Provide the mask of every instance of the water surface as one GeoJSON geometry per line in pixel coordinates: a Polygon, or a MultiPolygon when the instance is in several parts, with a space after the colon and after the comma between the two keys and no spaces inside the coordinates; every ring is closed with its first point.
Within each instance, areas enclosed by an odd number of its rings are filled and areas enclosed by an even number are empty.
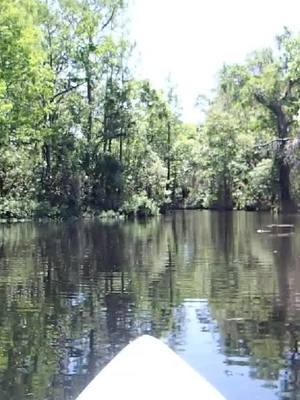
{"type": "Polygon", "coordinates": [[[300,358],[297,353],[300,330],[300,217],[273,217],[268,214],[244,213],[221,213],[201,211],[186,211],[144,222],[89,222],[0,225],[0,398],[4,400],[73,400],[98,371],[122,348],[132,339],[144,333],[151,334],[162,339],[221,391],[227,399],[300,399],[300,358]],[[256,232],[271,223],[293,223],[296,231],[288,235],[256,232]]]}

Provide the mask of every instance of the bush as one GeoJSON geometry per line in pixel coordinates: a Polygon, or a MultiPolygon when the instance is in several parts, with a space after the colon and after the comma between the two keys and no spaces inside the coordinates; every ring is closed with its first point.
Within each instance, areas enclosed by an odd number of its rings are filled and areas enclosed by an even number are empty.
{"type": "Polygon", "coordinates": [[[159,213],[159,209],[157,205],[153,200],[148,198],[145,192],[133,195],[130,200],[126,201],[123,205],[120,211],[125,214],[129,216],[136,216],[141,218],[145,218],[151,216],[157,215],[159,213]]]}
{"type": "Polygon", "coordinates": [[[273,159],[263,159],[250,171],[249,176],[249,181],[247,190],[246,194],[245,207],[247,209],[266,210],[271,208],[273,202],[275,181],[273,168],[274,164],[273,159]]]}
{"type": "Polygon", "coordinates": [[[27,199],[17,199],[19,200],[8,198],[0,198],[0,219],[8,220],[15,219],[24,219],[31,218],[34,212],[36,205],[34,201],[27,199]]]}

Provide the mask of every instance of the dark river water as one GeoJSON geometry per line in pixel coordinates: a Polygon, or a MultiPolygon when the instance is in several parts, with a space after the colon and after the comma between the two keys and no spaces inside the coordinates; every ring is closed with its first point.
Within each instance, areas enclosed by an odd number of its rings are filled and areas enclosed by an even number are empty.
{"type": "Polygon", "coordinates": [[[300,334],[300,217],[274,217],[268,214],[185,211],[143,222],[90,222],[0,225],[0,400],[73,400],[92,378],[122,348],[132,339],[144,333],[153,335],[163,340],[215,386],[228,399],[300,399],[300,356],[297,351],[300,334]],[[286,234],[277,231],[260,233],[270,223],[287,223],[295,225],[294,232],[286,234]]]}

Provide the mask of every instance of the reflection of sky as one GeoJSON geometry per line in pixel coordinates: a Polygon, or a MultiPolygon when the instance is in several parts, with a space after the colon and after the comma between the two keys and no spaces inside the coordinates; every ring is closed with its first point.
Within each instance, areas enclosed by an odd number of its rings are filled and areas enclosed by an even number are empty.
{"type": "Polygon", "coordinates": [[[86,300],[87,296],[85,293],[77,293],[79,294],[74,294],[72,298],[70,300],[72,306],[76,306],[80,305],[86,300]]]}
{"type": "MultiPolygon", "coordinates": [[[[218,330],[217,324],[212,318],[209,311],[207,300],[186,300],[181,307],[180,315],[182,327],[179,333],[175,331],[168,336],[167,343],[193,367],[221,392],[227,399],[234,400],[247,399],[256,400],[269,400],[277,398],[276,393],[279,389],[276,381],[272,382],[267,382],[250,378],[251,369],[247,364],[248,359],[239,356],[239,361],[244,360],[244,365],[228,365],[228,358],[220,352],[221,340],[218,330]]],[[[237,360],[236,356],[231,360],[237,360]]]]}
{"type": "Polygon", "coordinates": [[[81,372],[82,374],[82,364],[83,364],[85,360],[81,357],[69,357],[68,360],[65,372],[63,372],[67,375],[79,375],[81,372]]]}
{"type": "Polygon", "coordinates": [[[87,373],[88,360],[90,355],[90,343],[88,337],[84,337],[79,339],[70,339],[66,341],[65,354],[62,362],[61,363],[62,370],[61,372],[65,375],[71,376],[72,375],[79,375],[87,373]]]}

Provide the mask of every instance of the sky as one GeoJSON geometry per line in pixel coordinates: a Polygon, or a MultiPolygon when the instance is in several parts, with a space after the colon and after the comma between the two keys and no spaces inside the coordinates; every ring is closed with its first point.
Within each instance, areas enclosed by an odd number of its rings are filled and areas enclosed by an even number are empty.
{"type": "Polygon", "coordinates": [[[129,29],[131,33],[131,39],[136,43],[135,56],[136,71],[139,77],[149,79],[157,89],[166,89],[166,78],[170,76],[179,97],[182,108],[182,119],[186,122],[198,123],[201,119],[201,111],[195,108],[196,99],[199,94],[211,95],[216,84],[218,72],[224,63],[242,62],[248,54],[255,50],[275,45],[275,36],[283,32],[283,27],[286,26],[294,32],[300,32],[300,0],[146,0],[130,0],[130,20],[129,29]]]}

